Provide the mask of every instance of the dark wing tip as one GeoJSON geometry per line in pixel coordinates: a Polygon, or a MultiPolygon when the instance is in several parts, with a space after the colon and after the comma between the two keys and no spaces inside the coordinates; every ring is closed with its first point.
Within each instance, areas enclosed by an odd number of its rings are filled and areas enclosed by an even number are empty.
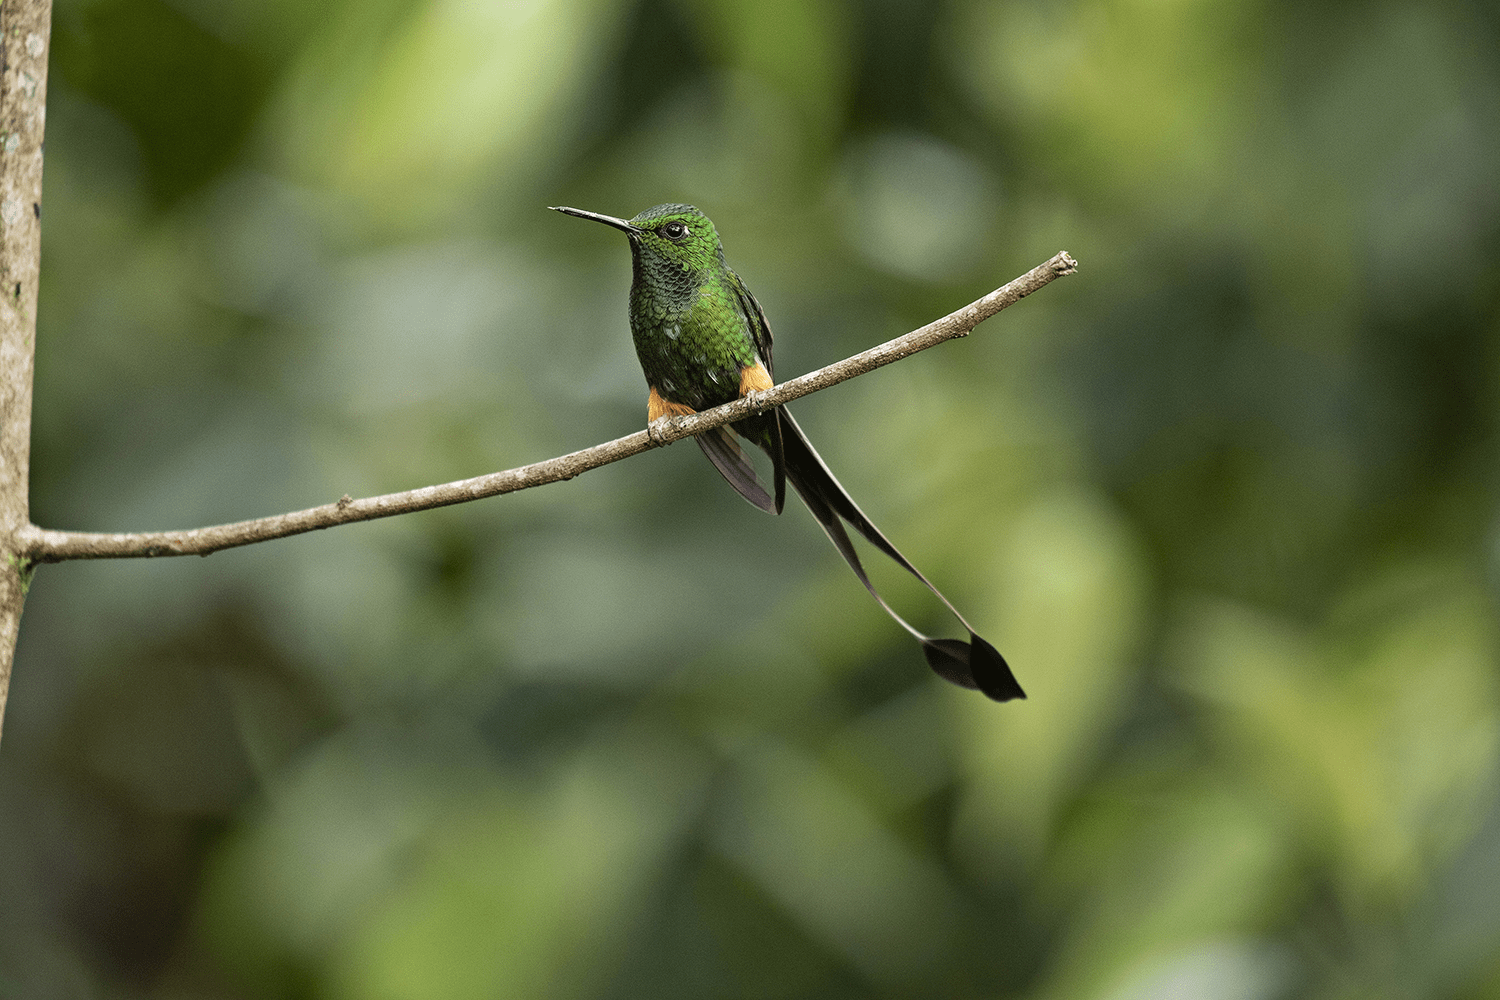
{"type": "Polygon", "coordinates": [[[1026,695],[1001,654],[984,639],[971,632],[971,643],[953,639],[930,639],[922,641],[923,651],[930,666],[942,678],[963,687],[980,691],[993,700],[1002,702],[1015,699],[1025,699],[1026,695]]]}
{"type": "Polygon", "coordinates": [[[744,498],[759,509],[775,514],[781,513],[782,490],[778,489],[777,496],[773,498],[759,482],[751,465],[727,428],[720,426],[695,437],[701,449],[728,483],[744,498]]]}

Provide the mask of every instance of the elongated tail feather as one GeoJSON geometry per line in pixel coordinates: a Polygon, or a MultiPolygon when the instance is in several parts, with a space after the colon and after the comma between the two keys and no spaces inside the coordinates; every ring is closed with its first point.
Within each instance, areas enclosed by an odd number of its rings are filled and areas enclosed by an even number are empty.
{"type": "Polygon", "coordinates": [[[885,611],[923,645],[924,654],[933,670],[949,682],[979,690],[998,702],[1026,696],[1001,654],[977,634],[947,598],[895,548],[856,505],[819,456],[785,407],[777,410],[785,475],[858,578],[885,611]],[[840,518],[924,584],[950,610],[970,634],[970,641],[931,638],[916,630],[885,602],[869,579],[840,518]]]}

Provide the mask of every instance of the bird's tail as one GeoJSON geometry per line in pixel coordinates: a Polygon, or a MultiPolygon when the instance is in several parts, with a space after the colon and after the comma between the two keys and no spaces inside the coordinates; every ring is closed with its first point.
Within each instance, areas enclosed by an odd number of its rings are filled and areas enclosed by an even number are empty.
{"type": "Polygon", "coordinates": [[[978,635],[946,597],[896,549],[855,504],[819,456],[785,407],[777,409],[785,475],[861,582],[888,614],[920,642],[930,667],[944,679],[967,688],[977,689],[998,702],[1026,696],[1000,652],[978,635]],[[948,607],[969,633],[970,641],[931,638],[916,630],[890,607],[874,588],[843,525],[845,521],[868,541],[917,578],[948,607]]]}

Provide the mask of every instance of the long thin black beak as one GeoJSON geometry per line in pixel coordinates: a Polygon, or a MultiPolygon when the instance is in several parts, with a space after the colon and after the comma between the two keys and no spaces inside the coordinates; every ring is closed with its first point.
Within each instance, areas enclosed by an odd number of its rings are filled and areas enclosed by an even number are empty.
{"type": "Polygon", "coordinates": [[[633,236],[642,231],[625,220],[601,214],[564,206],[548,206],[553,210],[572,216],[594,221],[613,227],[633,236]]]}

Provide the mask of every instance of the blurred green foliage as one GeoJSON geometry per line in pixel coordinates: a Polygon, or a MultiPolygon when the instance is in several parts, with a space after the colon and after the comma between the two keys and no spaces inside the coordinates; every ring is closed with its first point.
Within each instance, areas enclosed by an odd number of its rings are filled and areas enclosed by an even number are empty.
{"type": "MultiPolygon", "coordinates": [[[[624,240],[543,211],[560,202],[627,216],[658,201],[692,201],[712,215],[776,328],[783,377],[822,365],[938,316],[1067,247],[1083,269],[957,343],[798,403],[801,420],[855,496],[1010,658],[1032,698],[1001,707],[939,683],[797,510],[772,521],[739,500],[688,445],[520,495],[194,559],[45,567],[28,599],[0,767],[0,998],[488,998],[493,997],[1500,998],[1500,448],[1500,15],[1487,3],[948,0],[341,0],[58,0],[52,46],[32,497],[38,524],[94,531],[217,523],[506,468],[638,429],[645,395],[627,336],[624,240]]],[[[948,626],[916,588],[891,578],[890,593],[934,629],[948,626]]]]}

